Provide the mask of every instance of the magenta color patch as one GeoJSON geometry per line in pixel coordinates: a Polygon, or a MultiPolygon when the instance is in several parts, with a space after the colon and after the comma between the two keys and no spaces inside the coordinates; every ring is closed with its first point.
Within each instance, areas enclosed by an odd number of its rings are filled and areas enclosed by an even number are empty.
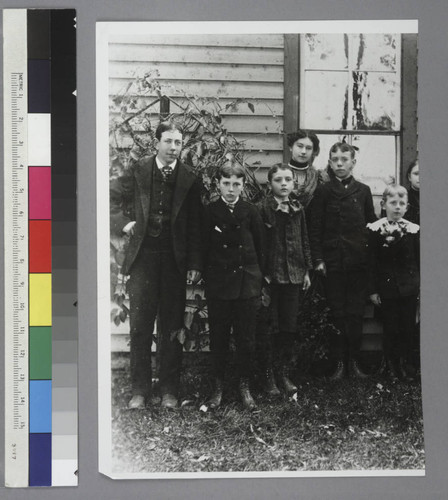
{"type": "Polygon", "coordinates": [[[51,219],[51,167],[29,167],[29,220],[44,219],[51,219]]]}

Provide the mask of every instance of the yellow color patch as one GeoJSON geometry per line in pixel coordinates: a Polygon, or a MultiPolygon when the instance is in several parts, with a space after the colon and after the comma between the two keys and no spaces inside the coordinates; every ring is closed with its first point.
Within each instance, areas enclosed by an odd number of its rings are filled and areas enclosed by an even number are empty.
{"type": "Polygon", "coordinates": [[[52,274],[29,274],[29,288],[30,306],[29,310],[30,318],[30,326],[52,326],[52,298],[51,294],[52,286],[52,274]]]}

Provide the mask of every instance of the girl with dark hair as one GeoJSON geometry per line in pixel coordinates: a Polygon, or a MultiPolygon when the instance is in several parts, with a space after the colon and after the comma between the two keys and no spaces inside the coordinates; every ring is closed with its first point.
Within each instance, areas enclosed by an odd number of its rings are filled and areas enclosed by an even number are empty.
{"type": "Polygon", "coordinates": [[[313,198],[316,187],[325,181],[322,173],[316,169],[313,165],[314,158],[319,154],[320,148],[319,146],[320,142],[316,134],[310,131],[304,130],[299,130],[287,135],[287,143],[291,153],[291,158],[289,162],[289,166],[294,174],[294,187],[292,197],[298,199],[303,207],[306,209],[313,198]]]}
{"type": "Polygon", "coordinates": [[[419,164],[417,159],[410,164],[408,168],[406,177],[409,182],[408,195],[408,201],[409,205],[405,215],[405,219],[416,224],[420,224],[420,214],[419,191],[419,164]]]}

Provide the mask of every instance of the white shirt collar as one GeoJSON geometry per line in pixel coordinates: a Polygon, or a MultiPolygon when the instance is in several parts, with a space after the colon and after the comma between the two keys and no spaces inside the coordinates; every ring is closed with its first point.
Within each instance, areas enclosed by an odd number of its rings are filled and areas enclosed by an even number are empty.
{"type": "MultiPolygon", "coordinates": [[[[164,166],[160,160],[159,160],[157,156],[156,156],[155,160],[156,160],[157,167],[158,167],[160,171],[165,165],[164,166]]],[[[177,159],[175,160],[171,164],[167,165],[173,169],[175,168],[177,163],[177,159]]]]}
{"type": "Polygon", "coordinates": [[[236,205],[236,204],[239,200],[240,197],[237,197],[235,201],[231,203],[227,202],[223,196],[221,196],[222,201],[227,205],[232,205],[232,206],[236,205]]]}

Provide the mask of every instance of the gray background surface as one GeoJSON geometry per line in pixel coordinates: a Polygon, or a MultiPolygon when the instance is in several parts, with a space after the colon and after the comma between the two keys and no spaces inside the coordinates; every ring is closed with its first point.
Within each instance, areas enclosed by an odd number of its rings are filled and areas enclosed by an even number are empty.
{"type": "MultiPolygon", "coordinates": [[[[448,5],[446,0],[378,0],[371,2],[359,0],[230,0],[50,0],[8,1],[0,0],[1,8],[76,8],[78,24],[78,167],[79,321],[79,488],[25,489],[16,490],[0,488],[0,498],[6,500],[29,499],[175,499],[287,499],[378,499],[435,500],[448,498],[448,306],[448,272],[445,255],[448,247],[447,215],[448,211],[447,133],[448,127],[448,37],[447,33],[448,5]],[[383,19],[419,19],[419,156],[422,172],[422,340],[423,390],[426,457],[426,477],[234,479],[114,481],[98,473],[97,448],[96,253],[95,241],[96,227],[94,215],[96,209],[95,164],[95,21],[136,21],[289,20],[383,19]]],[[[3,471],[3,410],[0,414],[0,484],[4,484],[3,471]]],[[[0,408],[3,408],[3,335],[0,335],[0,408]]],[[[3,260],[1,261],[0,279],[3,283],[3,260]]],[[[0,191],[3,198],[3,179],[1,175],[0,191]]],[[[0,313],[2,319],[4,306],[2,300],[0,313]]]]}

